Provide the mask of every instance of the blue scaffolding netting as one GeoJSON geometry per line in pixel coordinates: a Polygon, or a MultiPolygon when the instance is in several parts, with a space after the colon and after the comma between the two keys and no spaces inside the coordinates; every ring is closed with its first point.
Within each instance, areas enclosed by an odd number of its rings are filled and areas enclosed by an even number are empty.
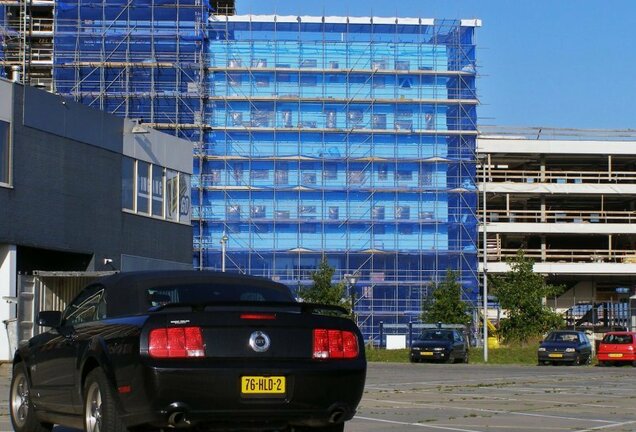
{"type": "Polygon", "coordinates": [[[84,0],[56,3],[53,80],[56,92],[119,115],[135,118],[193,141],[193,258],[196,269],[220,269],[222,258],[220,238],[227,234],[226,269],[274,278],[296,289],[312,282],[311,275],[324,255],[336,270],[334,280],[342,280],[345,274],[359,275],[350,293],[361,328],[368,339],[376,339],[380,322],[392,325],[418,319],[432,283],[441,280],[449,269],[457,270],[466,300],[474,304],[478,299],[477,235],[475,171],[476,111],[474,27],[458,21],[399,20],[293,17],[214,16],[207,5],[174,0],[125,2],[84,0]]]}

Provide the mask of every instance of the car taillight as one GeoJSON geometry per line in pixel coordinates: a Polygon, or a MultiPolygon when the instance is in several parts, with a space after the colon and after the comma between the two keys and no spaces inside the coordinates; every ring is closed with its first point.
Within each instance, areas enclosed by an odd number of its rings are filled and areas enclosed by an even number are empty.
{"type": "Polygon", "coordinates": [[[329,329],[314,329],[313,334],[313,358],[318,359],[348,359],[355,358],[359,355],[358,340],[356,334],[349,331],[345,331],[329,329]]]}
{"type": "Polygon", "coordinates": [[[149,353],[152,358],[179,358],[200,357],[204,357],[204,348],[202,332],[200,327],[170,327],[168,328],[160,328],[151,330],[149,337],[149,353]]]}

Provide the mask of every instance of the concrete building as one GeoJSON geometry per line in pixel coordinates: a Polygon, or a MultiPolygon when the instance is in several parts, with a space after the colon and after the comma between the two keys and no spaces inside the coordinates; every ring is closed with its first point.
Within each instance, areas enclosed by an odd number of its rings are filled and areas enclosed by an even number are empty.
{"type": "MultiPolygon", "coordinates": [[[[189,178],[192,170],[191,143],[28,86],[23,86],[0,79],[0,296],[4,298],[0,304],[0,321],[15,317],[15,306],[5,301],[17,298],[21,292],[20,275],[32,275],[34,271],[92,272],[160,268],[191,268],[192,238],[189,199],[189,178]]],[[[0,360],[10,357],[4,328],[0,333],[0,360]]]]}
{"type": "MultiPolygon", "coordinates": [[[[509,270],[505,260],[514,256],[520,248],[536,262],[533,270],[547,276],[548,282],[565,285],[566,292],[556,299],[547,299],[548,305],[565,312],[570,325],[593,325],[599,327],[630,327],[630,297],[636,294],[636,133],[629,131],[568,130],[543,128],[516,130],[499,128],[490,130],[482,129],[478,141],[478,152],[483,163],[478,167],[480,193],[486,194],[485,225],[480,226],[480,233],[486,230],[487,238],[485,252],[488,273],[499,273],[509,270]]],[[[484,217],[484,206],[482,201],[479,214],[484,217]]]]}

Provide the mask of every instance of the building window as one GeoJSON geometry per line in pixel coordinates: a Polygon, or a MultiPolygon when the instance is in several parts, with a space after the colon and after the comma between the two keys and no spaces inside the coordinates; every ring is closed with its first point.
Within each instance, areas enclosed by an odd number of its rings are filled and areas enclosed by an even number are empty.
{"type": "Polygon", "coordinates": [[[303,172],[301,178],[302,180],[302,184],[307,185],[315,185],[317,181],[316,174],[311,172],[303,172]]]}
{"type": "Polygon", "coordinates": [[[166,219],[177,222],[178,218],[178,173],[175,171],[167,169],[166,172],[166,186],[165,215],[166,219]]]}
{"type": "Polygon", "coordinates": [[[301,60],[300,65],[301,68],[317,68],[317,60],[315,59],[303,59],[305,60],[301,60]]]}
{"type": "Polygon", "coordinates": [[[387,115],[385,114],[373,114],[372,117],[372,129],[386,129],[387,121],[387,115]]]}
{"type": "Polygon", "coordinates": [[[256,68],[266,68],[267,66],[267,59],[252,59],[251,62],[251,67],[256,68]]]}
{"type": "Polygon", "coordinates": [[[336,164],[334,163],[325,163],[324,168],[323,175],[323,179],[326,180],[336,180],[338,176],[338,168],[336,164]]]}
{"type": "Polygon", "coordinates": [[[179,222],[187,224],[190,224],[191,218],[190,216],[191,208],[190,202],[191,198],[190,175],[183,173],[179,173],[179,222]]]}
{"type": "Polygon", "coordinates": [[[242,126],[243,124],[243,112],[231,111],[230,114],[231,122],[231,126],[242,126]]]}
{"type": "Polygon", "coordinates": [[[397,176],[396,176],[398,181],[408,181],[412,180],[413,176],[413,172],[410,170],[398,170],[397,172],[397,176]]]}
{"type": "Polygon", "coordinates": [[[135,160],[128,157],[124,157],[122,163],[122,208],[128,210],[134,211],[135,171],[135,160]]]}
{"type": "Polygon", "coordinates": [[[339,207],[335,206],[330,206],[328,209],[328,218],[334,220],[340,219],[339,218],[339,207]]]}
{"type": "Polygon", "coordinates": [[[162,217],[164,207],[163,203],[164,197],[164,169],[161,167],[153,164],[152,169],[152,215],[155,216],[162,217]]]}
{"type": "Polygon", "coordinates": [[[384,76],[374,76],[373,78],[373,82],[372,84],[373,88],[383,88],[385,87],[385,83],[386,81],[384,76]]]}
{"type": "Polygon", "coordinates": [[[388,165],[386,164],[380,164],[378,168],[378,180],[387,180],[388,178],[388,165]]]}
{"type": "Polygon", "coordinates": [[[372,219],[375,220],[383,220],[385,217],[385,207],[383,206],[377,206],[377,205],[372,207],[372,219]]]}
{"type": "Polygon", "coordinates": [[[228,73],[227,76],[227,80],[229,85],[232,86],[240,86],[242,82],[242,76],[241,74],[233,73],[228,73]]]}
{"type": "Polygon", "coordinates": [[[316,224],[314,223],[301,223],[299,229],[300,227],[300,233],[316,233],[316,224]]]}
{"type": "Polygon", "coordinates": [[[302,75],[300,78],[300,86],[303,87],[313,87],[317,86],[317,76],[313,75],[302,75]]]}
{"type": "Polygon", "coordinates": [[[396,219],[410,219],[410,207],[408,206],[397,206],[396,209],[395,215],[396,219]]]}
{"type": "Polygon", "coordinates": [[[256,75],[255,77],[255,81],[256,87],[269,87],[270,85],[270,77],[265,75],[256,75]]]}
{"type": "Polygon", "coordinates": [[[395,63],[395,69],[398,70],[409,70],[410,68],[410,61],[406,60],[396,60],[395,63]]]}
{"type": "Polygon", "coordinates": [[[259,219],[267,217],[266,216],[266,206],[262,205],[252,205],[251,208],[250,212],[251,218],[259,219]]]}
{"type": "Polygon", "coordinates": [[[274,177],[274,184],[277,185],[288,185],[289,179],[289,173],[288,168],[286,164],[281,164],[276,167],[274,177]]]}
{"type": "Polygon", "coordinates": [[[10,177],[11,159],[10,132],[10,125],[8,122],[0,121],[0,183],[5,184],[10,184],[11,179],[10,177]]]}
{"type": "Polygon", "coordinates": [[[347,113],[347,118],[350,127],[359,126],[362,124],[364,118],[364,114],[362,110],[360,109],[350,109],[347,113]]]}
{"type": "Polygon", "coordinates": [[[143,161],[137,161],[137,205],[136,207],[137,213],[149,214],[150,186],[150,164],[143,161]]]}
{"type": "Polygon", "coordinates": [[[255,169],[250,171],[250,178],[253,180],[265,180],[269,179],[269,170],[263,170],[255,169]]]}

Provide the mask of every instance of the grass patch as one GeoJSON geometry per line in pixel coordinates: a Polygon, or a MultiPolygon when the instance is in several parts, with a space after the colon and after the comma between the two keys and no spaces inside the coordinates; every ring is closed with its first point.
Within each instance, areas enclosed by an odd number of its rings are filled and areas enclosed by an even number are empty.
{"type": "MultiPolygon", "coordinates": [[[[505,346],[495,349],[488,349],[488,364],[512,364],[537,365],[537,356],[538,344],[530,344],[526,346],[505,346]]],[[[472,348],[470,351],[470,363],[483,364],[483,348],[472,348]]]]}
{"type": "MultiPolygon", "coordinates": [[[[530,344],[526,346],[506,346],[495,349],[488,349],[488,364],[511,364],[536,365],[538,344],[530,344]]],[[[378,362],[405,363],[409,362],[409,349],[392,350],[378,349],[376,348],[372,349],[367,347],[366,352],[367,361],[372,362],[378,362]]],[[[470,348],[469,363],[478,364],[483,364],[483,348],[470,348]]]]}

